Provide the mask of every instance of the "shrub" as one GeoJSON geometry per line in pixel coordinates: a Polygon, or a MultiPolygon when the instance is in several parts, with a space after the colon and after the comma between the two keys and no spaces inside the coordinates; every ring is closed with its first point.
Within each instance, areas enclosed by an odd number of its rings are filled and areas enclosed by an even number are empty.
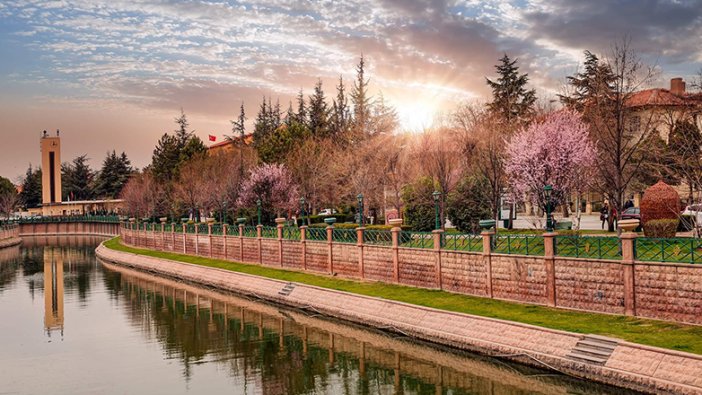
{"type": "Polygon", "coordinates": [[[451,222],[459,231],[464,232],[476,233],[480,232],[479,221],[483,219],[491,218],[492,214],[490,207],[489,194],[490,187],[486,178],[469,177],[465,177],[458,185],[455,191],[448,195],[447,210],[447,215],[451,222]]]}
{"type": "Polygon", "coordinates": [[[419,231],[428,231],[433,230],[435,223],[435,209],[432,194],[434,191],[434,184],[431,178],[427,177],[423,177],[402,188],[402,199],[405,205],[403,215],[404,223],[413,229],[419,231]]]}
{"type": "Polygon", "coordinates": [[[651,234],[649,229],[659,229],[660,225],[647,226],[650,221],[661,220],[671,220],[676,224],[671,237],[675,237],[675,229],[677,229],[678,218],[680,211],[680,203],[679,196],[676,190],[661,180],[646,190],[641,201],[640,209],[641,215],[641,221],[644,228],[644,232],[647,237],[658,237],[651,234]]]}
{"type": "Polygon", "coordinates": [[[675,237],[678,224],[678,219],[654,219],[646,222],[644,226],[644,232],[646,237],[663,238],[670,238],[675,237]]]}

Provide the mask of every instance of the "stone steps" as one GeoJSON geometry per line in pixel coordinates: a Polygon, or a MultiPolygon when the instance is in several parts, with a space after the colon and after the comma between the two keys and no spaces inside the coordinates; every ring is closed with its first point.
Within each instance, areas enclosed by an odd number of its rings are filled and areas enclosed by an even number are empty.
{"type": "Polygon", "coordinates": [[[293,283],[287,283],[278,293],[279,295],[284,296],[289,296],[292,291],[294,290],[295,286],[293,283]]]}
{"type": "Polygon", "coordinates": [[[614,350],[618,345],[618,341],[610,338],[594,335],[586,335],[577,343],[566,357],[572,360],[587,363],[599,365],[604,365],[608,360],[614,350]]]}

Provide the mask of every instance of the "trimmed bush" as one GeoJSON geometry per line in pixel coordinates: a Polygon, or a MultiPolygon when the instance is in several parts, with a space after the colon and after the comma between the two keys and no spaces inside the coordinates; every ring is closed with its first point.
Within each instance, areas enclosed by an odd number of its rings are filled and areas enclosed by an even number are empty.
{"type": "Polygon", "coordinates": [[[669,220],[675,223],[672,236],[668,237],[674,237],[678,224],[678,217],[680,213],[680,201],[679,196],[676,190],[661,180],[657,183],[645,190],[640,206],[641,222],[644,228],[644,232],[647,237],[661,237],[659,236],[653,236],[650,229],[660,229],[661,225],[656,225],[648,226],[649,221],[662,220],[669,220]]]}
{"type": "Polygon", "coordinates": [[[646,237],[661,238],[671,238],[675,237],[678,224],[678,219],[655,219],[647,221],[644,227],[644,232],[646,237]]]}

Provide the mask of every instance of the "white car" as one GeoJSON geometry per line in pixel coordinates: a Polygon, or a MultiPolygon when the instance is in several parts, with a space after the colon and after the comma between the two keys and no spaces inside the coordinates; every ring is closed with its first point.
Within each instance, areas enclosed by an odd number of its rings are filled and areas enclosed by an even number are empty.
{"type": "Polygon", "coordinates": [[[332,215],[337,213],[338,212],[334,209],[326,208],[328,209],[324,209],[319,212],[318,215],[323,216],[327,216],[332,215]]]}
{"type": "Polygon", "coordinates": [[[701,231],[702,233],[702,204],[693,204],[686,207],[682,214],[684,216],[691,216],[694,220],[694,225],[698,237],[702,237],[701,231]]]}

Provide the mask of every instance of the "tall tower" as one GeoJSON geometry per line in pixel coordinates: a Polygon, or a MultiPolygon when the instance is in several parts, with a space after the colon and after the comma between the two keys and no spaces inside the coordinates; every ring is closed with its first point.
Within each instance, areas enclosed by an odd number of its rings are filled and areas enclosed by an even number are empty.
{"type": "Polygon", "coordinates": [[[42,166],[42,200],[43,206],[46,206],[62,202],[61,166],[60,145],[59,130],[56,130],[56,136],[50,136],[44,130],[41,140],[42,166]]]}

